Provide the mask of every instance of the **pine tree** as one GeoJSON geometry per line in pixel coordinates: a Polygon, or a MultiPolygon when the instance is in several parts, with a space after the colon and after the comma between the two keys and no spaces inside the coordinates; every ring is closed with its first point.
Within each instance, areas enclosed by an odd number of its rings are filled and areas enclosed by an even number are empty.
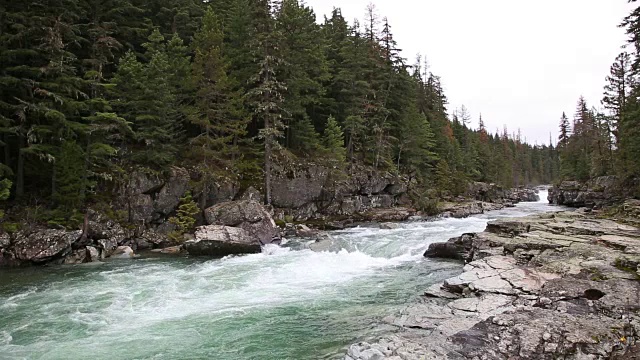
{"type": "Polygon", "coordinates": [[[280,33],[274,26],[270,3],[266,0],[261,0],[257,3],[253,17],[255,23],[253,48],[255,61],[259,64],[258,72],[253,77],[253,87],[247,94],[253,109],[254,119],[258,122],[262,122],[263,126],[259,132],[259,137],[264,141],[264,178],[265,204],[271,205],[271,186],[272,166],[274,151],[278,146],[277,139],[283,137],[284,125],[282,121],[283,115],[283,105],[284,101],[283,94],[286,90],[286,86],[277,79],[276,72],[282,62],[279,52],[280,33]]]}
{"type": "Polygon", "coordinates": [[[610,75],[606,77],[607,83],[602,103],[606,109],[610,111],[612,121],[608,124],[610,134],[616,137],[616,142],[619,142],[618,135],[619,124],[624,121],[623,116],[627,103],[628,96],[632,82],[630,78],[631,74],[630,65],[631,62],[629,53],[624,52],[617,56],[615,63],[611,66],[610,75]]]}
{"type": "Polygon", "coordinates": [[[247,122],[238,116],[236,110],[240,96],[231,92],[231,84],[227,74],[228,69],[225,57],[224,37],[221,23],[218,17],[210,7],[205,13],[201,29],[196,34],[194,38],[195,56],[192,66],[192,79],[196,90],[194,106],[189,111],[189,122],[198,127],[197,135],[189,139],[192,146],[191,153],[201,162],[206,173],[210,174],[213,170],[215,162],[219,168],[234,167],[234,160],[238,157],[237,139],[244,135],[247,122]]]}
{"type": "Polygon", "coordinates": [[[325,122],[321,117],[314,118],[315,111],[322,102],[325,92],[323,84],[329,79],[328,67],[325,55],[325,44],[320,27],[315,21],[316,17],[312,9],[296,0],[283,0],[276,15],[275,27],[282,36],[279,42],[279,52],[282,62],[277,71],[278,79],[287,84],[287,89],[284,95],[283,107],[285,111],[283,120],[287,129],[285,144],[306,152],[314,146],[310,144],[301,150],[300,145],[306,145],[298,140],[304,138],[312,143],[319,143],[319,136],[306,124],[310,122],[317,129],[325,122]],[[295,129],[306,131],[304,135],[295,135],[295,129]]]}
{"type": "Polygon", "coordinates": [[[149,42],[144,44],[150,62],[146,64],[139,62],[133,53],[129,52],[120,60],[118,71],[113,81],[116,85],[116,93],[118,100],[115,104],[119,114],[132,123],[135,134],[135,142],[129,150],[131,160],[137,164],[161,170],[165,169],[174,161],[177,151],[175,143],[180,134],[181,125],[179,121],[181,116],[176,96],[177,92],[174,69],[171,65],[173,61],[167,54],[164,38],[157,29],[149,37],[149,42]]]}
{"type": "Polygon", "coordinates": [[[71,211],[79,209],[83,206],[85,199],[85,189],[87,185],[84,181],[86,178],[84,174],[84,156],[82,148],[74,142],[67,141],[63,143],[59,156],[55,164],[56,172],[56,186],[53,198],[56,203],[62,210],[71,211]]]}
{"type": "Polygon", "coordinates": [[[344,136],[343,132],[335,118],[331,116],[327,119],[327,123],[323,134],[323,138],[324,146],[331,158],[337,161],[341,164],[345,162],[346,158],[346,150],[344,144],[344,136]]]}

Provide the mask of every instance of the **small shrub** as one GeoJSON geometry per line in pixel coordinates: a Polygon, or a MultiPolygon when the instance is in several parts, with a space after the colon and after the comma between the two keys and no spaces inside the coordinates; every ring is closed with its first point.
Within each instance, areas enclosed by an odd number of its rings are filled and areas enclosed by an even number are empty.
{"type": "Polygon", "coordinates": [[[3,223],[2,226],[3,230],[8,233],[14,233],[18,232],[21,228],[21,224],[19,223],[5,222],[7,223],[3,223]]]}
{"type": "Polygon", "coordinates": [[[183,239],[183,234],[193,231],[196,221],[195,215],[196,215],[201,211],[193,199],[191,193],[187,192],[184,197],[181,198],[181,202],[178,208],[176,216],[169,218],[169,222],[175,225],[177,229],[168,234],[169,237],[179,242],[183,239]]]}

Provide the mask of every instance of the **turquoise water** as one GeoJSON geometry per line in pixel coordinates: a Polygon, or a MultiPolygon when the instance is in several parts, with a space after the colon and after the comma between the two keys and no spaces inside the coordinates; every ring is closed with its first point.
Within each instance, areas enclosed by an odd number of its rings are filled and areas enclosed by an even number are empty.
{"type": "Polygon", "coordinates": [[[429,244],[468,232],[482,231],[489,219],[507,216],[521,216],[551,209],[543,202],[519,204],[517,208],[465,219],[444,219],[439,221],[401,224],[399,229],[389,230],[358,228],[332,233],[338,252],[313,253],[303,243],[293,240],[284,248],[269,248],[265,253],[211,260],[199,258],[144,257],[129,261],[113,261],[102,264],[7,270],[0,271],[0,359],[338,359],[350,343],[392,330],[381,322],[382,317],[398,311],[418,297],[427,286],[456,274],[462,269],[459,263],[425,259],[421,256],[429,244]]]}

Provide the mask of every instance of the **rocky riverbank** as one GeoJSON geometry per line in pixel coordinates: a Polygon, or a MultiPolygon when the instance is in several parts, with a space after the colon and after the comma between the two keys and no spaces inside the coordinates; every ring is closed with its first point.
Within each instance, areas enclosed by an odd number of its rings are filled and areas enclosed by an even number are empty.
{"type": "Polygon", "coordinates": [[[464,195],[441,202],[431,199],[421,199],[435,204],[433,213],[426,214],[417,210],[410,193],[411,181],[400,176],[362,166],[354,166],[348,174],[325,166],[314,164],[292,164],[288,169],[276,169],[273,184],[273,203],[271,207],[261,206],[262,194],[252,186],[242,190],[240,184],[229,179],[220,179],[206,186],[197,186],[200,176],[184,168],[174,167],[164,176],[136,170],[116,190],[118,194],[109,205],[87,211],[84,225],[74,229],[52,228],[26,221],[13,223],[11,232],[0,231],[0,267],[48,264],[76,264],[100,261],[112,257],[133,257],[135,252],[153,250],[173,254],[186,250],[192,254],[216,256],[260,251],[260,246],[279,240],[282,231],[303,223],[320,230],[342,229],[362,223],[381,222],[395,222],[424,219],[438,212],[440,216],[460,218],[502,208],[521,201],[535,201],[539,198],[534,189],[504,189],[494,184],[472,183],[464,195]],[[176,213],[187,192],[192,195],[199,208],[194,220],[198,230],[183,239],[175,234],[176,225],[169,220],[176,213]]]}
{"type": "MultiPolygon", "coordinates": [[[[432,244],[424,256],[435,258],[461,259],[466,262],[461,274],[427,289],[421,302],[407,307],[402,313],[385,318],[384,322],[395,327],[397,332],[371,343],[353,344],[344,360],[392,359],[396,360],[427,359],[631,359],[640,358],[640,236],[639,228],[599,217],[595,214],[582,212],[560,212],[490,222],[483,233],[462,235],[445,243],[432,244]]],[[[638,214],[639,204],[630,201],[624,208],[623,214],[638,214]]]]}

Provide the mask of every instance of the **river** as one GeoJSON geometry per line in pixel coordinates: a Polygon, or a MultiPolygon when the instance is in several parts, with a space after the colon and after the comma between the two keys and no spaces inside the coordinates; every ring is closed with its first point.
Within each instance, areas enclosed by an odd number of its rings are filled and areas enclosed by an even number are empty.
{"type": "Polygon", "coordinates": [[[111,261],[98,265],[59,266],[0,271],[0,359],[249,359],[339,359],[349,344],[391,330],[379,320],[417,299],[426,287],[461,272],[461,265],[455,262],[424,259],[422,255],[430,243],[443,241],[463,233],[483,231],[488,220],[504,217],[516,217],[555,209],[546,204],[546,192],[541,192],[542,202],[520,204],[516,207],[464,219],[449,219],[401,224],[398,229],[356,228],[331,233],[341,250],[337,252],[314,253],[295,241],[283,248],[270,248],[267,253],[210,260],[201,258],[147,257],[126,261],[111,261]]]}

